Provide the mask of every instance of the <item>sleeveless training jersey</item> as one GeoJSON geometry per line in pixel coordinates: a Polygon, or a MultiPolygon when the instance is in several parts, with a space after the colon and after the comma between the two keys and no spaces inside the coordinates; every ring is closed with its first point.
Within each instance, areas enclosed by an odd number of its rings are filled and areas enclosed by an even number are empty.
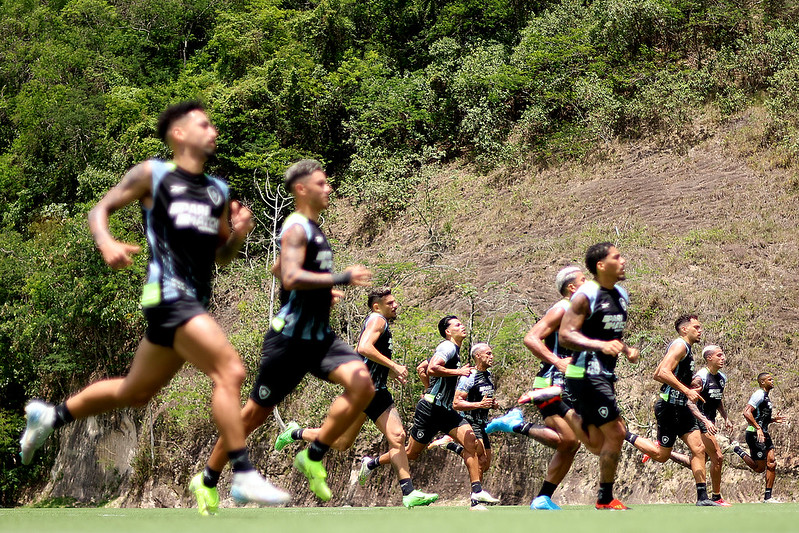
{"type": "MultiPolygon", "coordinates": [[[[748,404],[754,408],[753,416],[764,432],[768,432],[768,425],[772,422],[773,406],[767,392],[763,389],[757,389],[750,398],[748,404]]],[[[754,427],[750,425],[747,427],[746,431],[752,432],[756,431],[754,427]]]]}
{"type": "Polygon", "coordinates": [[[700,394],[704,402],[698,402],[698,406],[700,410],[711,422],[715,421],[718,408],[723,399],[723,394],[727,380],[726,375],[721,372],[714,374],[710,372],[707,368],[702,368],[695,374],[701,379],[702,387],[700,394]]]}
{"type": "MultiPolygon", "coordinates": [[[[555,366],[542,361],[540,369],[536,376],[533,386],[534,389],[546,387],[552,385],[565,386],[565,377],[563,373],[557,370],[555,366]]],[[[575,353],[559,345],[558,338],[558,328],[550,334],[543,341],[545,345],[553,354],[562,359],[571,357],[575,353]]],[[[562,299],[550,308],[550,311],[555,309],[562,308],[565,312],[570,306],[570,301],[566,299],[562,299]]]]}
{"type": "MultiPolygon", "coordinates": [[[[628,315],[629,298],[625,289],[618,285],[609,290],[602,287],[595,281],[586,281],[572,297],[572,301],[580,293],[588,299],[590,310],[581,328],[581,332],[588,338],[606,341],[618,340],[622,338],[628,315]]],[[[603,375],[607,377],[614,377],[617,357],[613,355],[608,355],[601,352],[583,351],[575,359],[574,366],[582,366],[589,375],[603,375]]]]}
{"type": "MultiPolygon", "coordinates": [[[[467,392],[467,402],[480,402],[486,397],[493,397],[495,390],[491,377],[490,370],[480,371],[473,370],[469,376],[461,376],[458,381],[457,390],[467,392]]],[[[472,424],[483,426],[488,423],[489,413],[488,409],[479,408],[474,410],[462,411],[463,416],[472,424]]]]}
{"type": "MultiPolygon", "coordinates": [[[[449,409],[453,409],[452,405],[459,376],[432,376],[430,379],[430,390],[429,394],[434,396],[433,404],[449,409]]],[[[458,368],[460,361],[459,354],[460,348],[449,340],[445,340],[438,345],[435,352],[430,360],[439,355],[445,362],[443,366],[448,369],[454,369],[458,368]]]]}
{"type": "MultiPolygon", "coordinates": [[[[382,322],[384,329],[374,344],[375,347],[381,354],[390,359],[392,358],[392,335],[387,320],[380,313],[371,313],[364,322],[359,337],[363,334],[370,320],[377,320],[382,322]]],[[[390,368],[369,359],[364,356],[363,358],[366,365],[369,370],[372,380],[376,389],[387,389],[387,382],[390,368]]]]}
{"type": "MultiPolygon", "coordinates": [[[[690,388],[694,367],[694,362],[691,351],[691,346],[680,337],[670,343],[668,350],[676,343],[680,342],[686,347],[686,354],[674,370],[674,374],[678,381],[690,388]]],[[[666,384],[662,384],[661,388],[660,397],[664,400],[675,405],[686,405],[687,398],[683,393],[666,384]]]]}
{"type": "Polygon", "coordinates": [[[193,299],[207,307],[211,293],[211,282],[219,240],[220,219],[223,215],[228,198],[228,186],[219,179],[203,174],[191,174],[173,163],[154,159],[149,161],[151,167],[153,206],[148,209],[141,207],[149,249],[149,259],[147,280],[144,286],[141,301],[142,307],[150,307],[183,299],[193,299]]]}
{"type": "MultiPolygon", "coordinates": [[[[285,291],[282,295],[283,304],[272,324],[274,330],[286,336],[300,339],[321,341],[333,334],[329,321],[331,302],[331,289],[326,287],[317,289],[285,291]]],[[[331,273],[333,264],[332,250],[327,239],[317,224],[295,211],[286,219],[281,229],[280,238],[294,225],[302,226],[306,236],[306,250],[302,270],[318,273],[331,273]]]]}

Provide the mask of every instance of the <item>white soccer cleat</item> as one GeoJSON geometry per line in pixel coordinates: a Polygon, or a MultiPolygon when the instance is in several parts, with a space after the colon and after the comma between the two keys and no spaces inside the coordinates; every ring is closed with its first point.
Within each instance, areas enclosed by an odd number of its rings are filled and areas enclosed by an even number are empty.
{"type": "Polygon", "coordinates": [[[27,422],[25,431],[22,436],[20,442],[20,454],[23,465],[29,465],[36,450],[40,448],[48,437],[53,431],[53,425],[55,421],[55,408],[51,405],[39,400],[33,400],[26,405],[25,409],[27,422]]]}
{"type": "Polygon", "coordinates": [[[368,465],[372,458],[368,456],[364,456],[361,460],[361,464],[359,469],[358,478],[358,482],[361,486],[365,486],[366,483],[372,472],[368,467],[368,465]]]}
{"type": "Polygon", "coordinates": [[[254,503],[264,506],[275,506],[285,504],[289,502],[291,497],[288,493],[276,487],[262,476],[256,470],[245,472],[234,472],[230,494],[236,503],[242,505],[248,503],[254,503]]]}
{"type": "Polygon", "coordinates": [[[491,495],[484,489],[477,493],[473,492],[471,494],[471,499],[479,502],[486,503],[498,503],[501,501],[491,495]]]}

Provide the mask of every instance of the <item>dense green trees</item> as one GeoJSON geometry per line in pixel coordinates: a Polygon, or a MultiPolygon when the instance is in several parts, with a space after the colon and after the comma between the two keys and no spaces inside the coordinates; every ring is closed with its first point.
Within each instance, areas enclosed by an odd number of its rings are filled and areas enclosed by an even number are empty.
{"type": "MultiPolygon", "coordinates": [[[[386,218],[401,210],[425,165],[466,157],[482,168],[533,161],[542,164],[581,155],[613,139],[675,131],[701,109],[712,109],[723,118],[759,98],[772,115],[763,142],[781,144],[788,165],[797,154],[799,46],[795,1],[744,2],[740,0],[328,0],[6,0],[0,4],[0,395],[0,442],[4,472],[10,472],[23,402],[32,395],[57,397],[93,372],[124,370],[141,326],[136,304],[144,260],[128,271],[110,274],[94,251],[84,224],[85,211],[131,164],[148,157],[168,155],[153,135],[157,113],[171,101],[197,97],[205,100],[220,130],[219,153],[211,168],[230,182],[236,194],[252,204],[261,200],[252,186],[254,176],[269,176],[274,184],[288,163],[304,155],[323,159],[342,193],[358,199],[376,217],[386,218]]],[[[118,235],[141,240],[136,213],[131,209],[115,219],[118,235]]],[[[2,474],[0,504],[13,502],[22,474],[2,474]]]]}

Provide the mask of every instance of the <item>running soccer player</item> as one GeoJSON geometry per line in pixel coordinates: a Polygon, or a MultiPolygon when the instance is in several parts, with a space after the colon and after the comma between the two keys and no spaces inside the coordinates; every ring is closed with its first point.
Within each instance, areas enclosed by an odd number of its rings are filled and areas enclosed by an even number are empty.
{"type": "MultiPolygon", "coordinates": [[[[533,385],[534,390],[556,385],[563,389],[561,396],[536,404],[546,425],[545,429],[522,420],[520,409],[515,409],[505,415],[491,421],[487,428],[488,434],[497,431],[513,432],[529,436],[555,449],[555,453],[550,461],[544,481],[539,492],[530,505],[531,509],[542,510],[560,510],[559,506],[552,501],[551,497],[568,472],[580,444],[574,426],[585,441],[589,439],[581,428],[582,420],[575,412],[566,385],[565,372],[573,352],[559,346],[558,331],[563,316],[570,303],[570,298],[587,279],[579,266],[569,266],[560,270],[556,276],[555,286],[562,299],[552,306],[542,318],[525,335],[524,344],[542,363],[533,385]]],[[[595,427],[591,426],[597,440],[602,438],[595,427]]],[[[593,448],[598,453],[599,445],[593,448]]]]}
{"type": "MultiPolygon", "coordinates": [[[[448,434],[464,448],[461,454],[468,470],[471,483],[471,506],[479,510],[485,509],[481,503],[495,503],[499,501],[482,488],[480,467],[477,451],[476,438],[471,426],[452,406],[459,376],[469,376],[473,368],[467,364],[459,368],[461,346],[466,336],[466,328],[456,316],[449,315],[439,320],[438,331],[445,340],[438,345],[426,368],[426,373],[430,378],[430,389],[417,404],[406,452],[409,461],[415,461],[439,431],[448,434]]],[[[365,480],[377,467],[389,463],[390,455],[386,453],[376,458],[363,457],[359,476],[359,480],[365,480]]]]}
{"type": "Polygon", "coordinates": [[[746,441],[751,454],[746,454],[737,442],[733,442],[734,452],[741,457],[749,468],[758,473],[765,472],[766,486],[763,501],[765,503],[783,503],[772,496],[772,492],[776,477],[776,461],[773,443],[768,430],[771,422],[782,423],[787,419],[783,416],[774,414],[773,403],[768,395],[774,386],[774,378],[770,373],[764,372],[757,376],[759,387],[752,395],[744,410],[743,415],[749,424],[746,430],[746,441]]]}
{"type": "MultiPolygon", "coordinates": [[[[410,475],[408,460],[405,449],[405,431],[387,384],[389,377],[393,376],[401,383],[407,383],[408,368],[392,360],[393,350],[392,335],[389,325],[396,318],[398,304],[389,287],[380,287],[370,291],[367,302],[371,312],[365,320],[358,340],[357,351],[363,357],[372,379],[376,391],[374,397],[362,414],[358,416],[348,430],[333,443],[332,447],[338,450],[345,450],[351,447],[367,417],[371,419],[388,441],[390,460],[398,479],[403,496],[402,503],[407,508],[429,505],[438,499],[438,494],[427,494],[414,488],[410,475]]],[[[320,428],[301,428],[297,422],[290,422],[275,441],[275,449],[279,451],[291,442],[301,440],[312,442],[318,438],[320,428]]]]}
{"type": "Polygon", "coordinates": [[[617,404],[614,384],[616,380],[615,369],[618,357],[624,356],[632,363],[636,363],[640,355],[637,349],[627,345],[621,340],[628,317],[628,294],[617,283],[625,279],[625,260],[613,243],[605,242],[590,246],[586,253],[586,266],[596,279],[585,283],[572,295],[571,304],[564,314],[559,329],[559,345],[578,352],[566,368],[567,388],[574,401],[574,407],[586,425],[598,428],[602,436],[599,456],[600,480],[596,509],[627,510],[626,506],[612,495],[617,466],[626,430],[617,404]]]}
{"type": "Polygon", "coordinates": [[[110,213],[136,201],[141,205],[150,253],[147,280],[140,300],[148,326],[126,377],[104,379],[94,383],[55,407],[40,401],[31,401],[26,407],[27,425],[21,440],[22,464],[29,464],[34,454],[52,431],[70,422],[124,407],[143,407],[188,361],[214,380],[214,387],[211,403],[214,420],[225,444],[219,451],[222,464],[230,462],[234,473],[231,495],[239,503],[280,504],[288,501],[288,494],[274,487],[256,472],[249,460],[240,412],[240,388],[245,375],[243,364],[221,328],[207,312],[214,263],[225,264],[234,258],[247,235],[253,228],[251,213],[237,202],[229,202],[228,187],[218,179],[204,174],[205,162],[216,150],[217,132],[199,102],[190,101],[169,106],[158,118],[158,134],[173,152],[172,162],[150,159],[135,166],[98,203],[89,213],[89,226],[96,245],[105,262],[115,270],[132,264],[131,255],[139,252],[138,246],[117,241],[108,230],[110,213]]]}
{"type": "Polygon", "coordinates": [[[696,483],[697,497],[696,506],[717,506],[722,505],[708,498],[706,487],[706,470],[705,451],[699,425],[700,421],[706,424],[711,424],[698,410],[695,403],[702,400],[699,392],[691,388],[694,370],[694,363],[691,351],[694,344],[701,339],[702,327],[696,315],[683,314],[677,318],[674,325],[679,337],[670,344],[664,357],[656,369],[653,378],[662,384],[660,397],[655,405],[655,413],[658,429],[658,444],[628,432],[625,438],[635,447],[657,461],[662,463],[670,459],[677,436],[681,438],[691,451],[690,466],[696,483]]]}
{"type": "MultiPolygon", "coordinates": [[[[351,425],[373,398],[374,388],[367,367],[353,349],[335,335],[330,326],[329,318],[334,286],[367,286],[372,273],[361,265],[350,266],[341,273],[332,273],[333,255],[327,239],[317,223],[321,214],[328,206],[331,189],[321,163],[307,159],[293,164],[285,173],[285,185],[295,198],[295,211],[284,221],[280,234],[280,256],[275,269],[286,292],[281,309],[273,320],[263,342],[259,370],[250,396],[241,412],[246,436],[262,425],[273,410],[300,382],[307,373],[343,386],[345,392],[334,400],[316,439],[295,457],[294,466],[308,478],[311,491],[323,501],[330,501],[332,494],[326,482],[327,473],[321,460],[330,447],[351,425]]],[[[197,499],[200,514],[215,514],[219,499],[216,487],[224,465],[223,439],[218,439],[204,470],[193,478],[189,487],[197,499]]]]}
{"type": "Polygon", "coordinates": [[[476,452],[480,469],[480,480],[482,484],[483,475],[490,467],[492,458],[490,441],[486,432],[489,410],[499,406],[494,396],[495,390],[491,374],[489,370],[493,363],[493,349],[486,343],[477,343],[471,347],[470,355],[475,364],[470,376],[461,376],[458,381],[452,407],[457,411],[462,412],[464,417],[470,424],[474,433],[476,441],[476,452]]]}
{"type": "Polygon", "coordinates": [[[700,429],[704,446],[711,463],[710,473],[712,489],[711,499],[723,506],[731,506],[721,497],[721,475],[723,463],[723,452],[716,437],[718,428],[715,423],[717,413],[721,415],[727,431],[732,431],[733,425],[728,416],[723,400],[723,395],[727,380],[726,375],[720,371],[724,366],[726,359],[722,348],[716,345],[708,345],[701,352],[706,365],[693,376],[692,388],[700,393],[702,401],[696,405],[705,419],[700,419],[700,429]]]}

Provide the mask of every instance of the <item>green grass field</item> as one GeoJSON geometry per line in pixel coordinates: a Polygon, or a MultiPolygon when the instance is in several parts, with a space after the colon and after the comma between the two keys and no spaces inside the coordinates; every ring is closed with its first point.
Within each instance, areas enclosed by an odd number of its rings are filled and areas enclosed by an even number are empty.
{"type": "Polygon", "coordinates": [[[766,505],[762,504],[739,504],[729,508],[698,508],[692,505],[671,505],[638,505],[626,512],[599,512],[588,506],[566,506],[562,512],[531,511],[525,507],[495,507],[483,513],[469,512],[467,508],[437,506],[407,510],[403,508],[295,508],[274,509],[262,508],[222,509],[217,517],[202,518],[192,509],[114,509],[108,508],[76,509],[67,508],[49,509],[30,508],[0,509],[0,532],[41,533],[53,532],[170,533],[274,533],[301,533],[313,531],[328,533],[389,533],[490,532],[494,533],[537,532],[569,533],[574,532],[609,533],[674,532],[691,531],[698,533],[751,533],[762,531],[769,533],[799,532],[799,504],[766,505]]]}

